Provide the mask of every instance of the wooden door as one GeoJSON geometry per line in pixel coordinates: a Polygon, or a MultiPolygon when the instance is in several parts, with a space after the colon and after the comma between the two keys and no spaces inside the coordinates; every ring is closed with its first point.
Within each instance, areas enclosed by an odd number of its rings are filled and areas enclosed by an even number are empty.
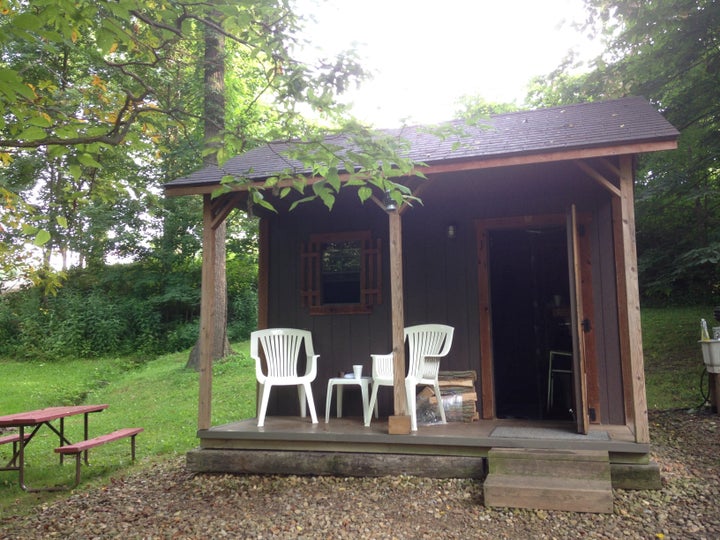
{"type": "Polygon", "coordinates": [[[589,422],[587,399],[586,348],[584,336],[584,331],[588,323],[585,317],[583,308],[581,264],[579,258],[580,251],[578,223],[575,205],[572,205],[567,216],[568,258],[570,285],[570,299],[573,352],[573,376],[575,412],[578,433],[587,434],[589,422]]]}

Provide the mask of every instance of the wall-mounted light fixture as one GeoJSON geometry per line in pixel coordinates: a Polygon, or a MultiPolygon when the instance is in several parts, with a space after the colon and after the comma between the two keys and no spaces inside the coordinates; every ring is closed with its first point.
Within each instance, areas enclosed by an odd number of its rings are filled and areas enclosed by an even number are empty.
{"type": "Polygon", "coordinates": [[[453,224],[449,224],[447,227],[447,231],[446,231],[448,240],[449,239],[455,239],[457,235],[457,225],[453,224]]]}
{"type": "Polygon", "coordinates": [[[390,196],[390,190],[386,190],[384,199],[383,201],[386,211],[394,211],[398,208],[397,207],[395,200],[390,196]]]}

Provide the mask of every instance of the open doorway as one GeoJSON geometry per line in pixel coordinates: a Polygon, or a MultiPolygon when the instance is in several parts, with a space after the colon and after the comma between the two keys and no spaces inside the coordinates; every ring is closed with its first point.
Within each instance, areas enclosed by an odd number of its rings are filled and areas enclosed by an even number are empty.
{"type": "Polygon", "coordinates": [[[495,407],[496,417],[503,418],[546,419],[572,420],[573,399],[571,322],[567,238],[565,225],[489,231],[489,271],[495,407]],[[550,352],[565,352],[565,355],[553,355],[553,377],[550,376],[550,352]]]}

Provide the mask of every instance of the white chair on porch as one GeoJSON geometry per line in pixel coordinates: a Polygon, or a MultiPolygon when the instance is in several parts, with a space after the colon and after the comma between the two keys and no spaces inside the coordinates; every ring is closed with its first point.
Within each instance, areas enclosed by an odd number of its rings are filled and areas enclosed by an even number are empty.
{"type": "MultiPolygon", "coordinates": [[[[440,359],[448,354],[452,344],[454,328],[450,326],[438,324],[424,324],[405,328],[404,333],[405,339],[408,343],[409,361],[408,373],[405,380],[408,411],[411,416],[411,431],[417,431],[416,395],[418,386],[432,386],[437,397],[438,409],[442,423],[446,423],[445,413],[443,408],[438,379],[440,359]]],[[[370,412],[374,410],[377,418],[377,391],[379,386],[393,386],[393,353],[388,354],[372,354],[372,388],[371,397],[368,407],[368,420],[370,417],[370,412]]]]}
{"type": "Polygon", "coordinates": [[[301,416],[306,417],[306,401],[309,406],[312,423],[318,423],[312,391],[310,383],[317,377],[317,359],[320,355],[314,354],[311,333],[305,330],[282,328],[275,328],[251,332],[251,357],[255,360],[256,376],[260,388],[260,408],[258,414],[258,427],[263,427],[271,388],[275,386],[284,386],[297,385],[300,405],[301,416]],[[306,369],[303,375],[298,375],[298,363],[303,342],[306,358],[306,369]],[[263,369],[261,354],[265,357],[266,373],[263,369]]]}

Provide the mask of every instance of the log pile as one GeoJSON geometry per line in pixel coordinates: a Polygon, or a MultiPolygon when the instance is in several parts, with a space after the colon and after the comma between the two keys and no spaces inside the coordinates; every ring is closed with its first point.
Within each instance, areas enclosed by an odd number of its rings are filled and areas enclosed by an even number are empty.
{"type": "MultiPolygon", "coordinates": [[[[471,422],[479,420],[479,414],[477,410],[477,394],[475,388],[477,373],[472,370],[469,371],[441,371],[438,378],[447,422],[471,422]]],[[[436,409],[437,399],[431,387],[425,387],[418,395],[418,404],[426,402],[430,409],[436,409]]]]}

